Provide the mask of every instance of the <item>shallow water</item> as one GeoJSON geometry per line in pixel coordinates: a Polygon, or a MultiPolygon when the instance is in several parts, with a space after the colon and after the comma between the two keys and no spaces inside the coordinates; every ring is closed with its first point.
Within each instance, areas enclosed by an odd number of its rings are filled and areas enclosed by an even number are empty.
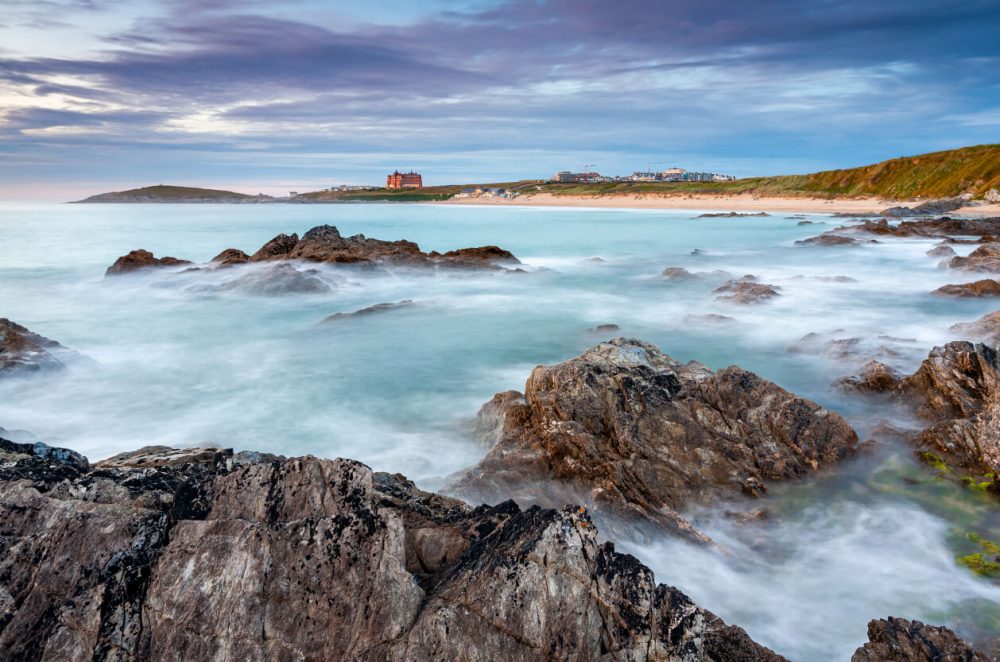
{"type": "MultiPolygon", "coordinates": [[[[949,339],[948,326],[995,310],[988,301],[943,299],[926,294],[944,283],[974,280],[937,267],[938,259],[925,256],[933,241],[903,240],[853,248],[799,247],[794,241],[840,225],[839,219],[810,214],[820,224],[803,226],[784,217],[692,220],[696,212],[390,205],[259,206],[139,205],[0,205],[0,313],[92,358],[59,375],[0,382],[0,427],[28,429],[46,441],[81,451],[93,459],[150,443],[223,445],[289,454],[353,457],[381,470],[402,472],[430,490],[486,453],[467,433],[476,409],[497,391],[522,387],[532,366],[570,358],[603,338],[587,329],[614,322],[622,335],[649,340],[679,360],[697,359],[713,369],[736,363],[847,415],[865,432],[874,414],[865,404],[838,396],[828,386],[833,379],[852,372],[857,361],[822,350],[822,340],[858,337],[868,356],[880,348],[902,370],[913,369],[933,345],[949,339]],[[426,250],[493,244],[509,249],[530,266],[530,274],[367,274],[320,267],[321,276],[338,285],[331,293],[264,297],[205,288],[229,275],[158,272],[104,281],[103,271],[116,257],[138,247],[203,262],[229,246],[252,252],[278,232],[300,232],[320,223],[336,224],[343,233],[416,241],[426,250]],[[667,265],[752,275],[781,288],[781,297],[763,306],[740,306],[714,300],[718,277],[671,282],[658,275],[667,265]],[[412,298],[417,306],[326,325],[317,323],[332,313],[412,298]],[[705,313],[730,316],[729,323],[692,318],[705,313]],[[823,334],[818,342],[799,343],[810,332],[823,334]]],[[[905,470],[933,479],[926,469],[907,464],[906,451],[888,450],[840,473],[834,482],[784,488],[768,501],[784,515],[762,527],[736,527],[721,518],[707,518],[704,528],[738,553],[726,556],[665,542],[631,550],[657,570],[658,579],[679,586],[704,605],[794,659],[843,659],[864,638],[867,619],[897,614],[957,626],[975,635],[996,625],[969,624],[970,605],[1000,601],[998,588],[955,564],[966,531],[997,537],[989,505],[951,484],[910,485],[900,477],[905,470]],[[980,515],[971,519],[934,506],[936,491],[980,515]],[[904,489],[874,489],[881,481],[904,489]],[[750,545],[757,534],[771,542],[750,545]]]]}

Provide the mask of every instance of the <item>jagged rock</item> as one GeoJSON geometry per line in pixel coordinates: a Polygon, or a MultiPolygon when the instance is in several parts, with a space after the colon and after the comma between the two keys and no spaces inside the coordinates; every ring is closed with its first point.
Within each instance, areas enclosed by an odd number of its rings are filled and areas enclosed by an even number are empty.
{"type": "Polygon", "coordinates": [[[5,318],[0,318],[0,376],[12,374],[27,373],[64,368],[66,362],[79,357],[76,353],[57,342],[33,332],[23,326],[5,318]]]}
{"type": "Polygon", "coordinates": [[[897,217],[931,215],[954,211],[968,205],[968,200],[961,197],[948,198],[926,201],[914,207],[900,206],[896,206],[885,209],[881,213],[882,216],[897,217]]]}
{"type": "Polygon", "coordinates": [[[244,251],[234,248],[228,248],[212,258],[211,262],[219,266],[227,266],[235,264],[242,264],[247,262],[251,259],[244,251]]]}
{"type": "Polygon", "coordinates": [[[316,269],[298,269],[289,263],[279,263],[247,271],[213,289],[220,291],[233,291],[262,296],[278,296],[291,293],[314,294],[329,292],[333,287],[316,269]]]}
{"type": "Polygon", "coordinates": [[[152,253],[143,249],[136,249],[118,258],[106,271],[106,276],[119,275],[151,268],[181,266],[191,264],[190,261],[167,256],[158,259],[152,253]]]}
{"type": "Polygon", "coordinates": [[[948,263],[949,268],[971,271],[1000,273],[1000,243],[986,243],[981,245],[966,257],[953,257],[948,263]]]}
{"type": "Polygon", "coordinates": [[[946,628],[926,625],[919,621],[911,621],[900,618],[874,619],[868,625],[869,642],[858,648],[852,657],[852,662],[990,662],[991,658],[973,649],[950,630],[946,628]]]}
{"type": "Polygon", "coordinates": [[[956,341],[933,349],[916,372],[893,383],[889,380],[873,381],[856,380],[857,390],[867,384],[872,390],[907,404],[926,425],[917,442],[921,457],[933,461],[943,461],[949,466],[969,476],[1000,475],[1000,356],[997,349],[984,344],[956,341]]]}
{"type": "MultiPolygon", "coordinates": [[[[71,467],[77,469],[85,470],[89,468],[88,460],[81,455],[71,450],[52,447],[41,442],[27,443],[19,443],[0,436],[0,462],[4,463],[17,462],[28,460],[37,460],[71,467]]],[[[1,427],[0,434],[7,433],[1,427]]]]}
{"type": "Polygon", "coordinates": [[[516,498],[527,503],[560,504],[579,500],[602,516],[603,526],[631,534],[647,529],[649,523],[696,539],[700,536],[677,512],[691,504],[709,502],[721,495],[763,495],[767,481],[803,476],[855,454],[858,436],[840,416],[735,366],[714,373],[698,363],[681,364],[651,345],[637,340],[618,339],[595,346],[580,356],[560,364],[534,368],[523,393],[501,393],[483,408],[480,419],[480,435],[491,429],[497,443],[483,461],[469,471],[452,487],[458,494],[477,499],[516,498]]]}
{"type": "Polygon", "coordinates": [[[859,375],[838,380],[835,385],[844,390],[864,392],[882,392],[894,389],[898,384],[901,376],[895,369],[877,360],[871,360],[862,367],[859,375]]]}
{"type": "Polygon", "coordinates": [[[1000,281],[989,279],[982,279],[971,283],[955,284],[945,285],[932,292],[932,294],[964,298],[969,297],[985,297],[1000,296],[1000,281]]]}
{"type": "Polygon", "coordinates": [[[0,648],[5,658],[30,661],[54,659],[144,660],[149,659],[460,660],[707,660],[776,661],[784,659],[697,606],[676,589],[655,583],[652,572],[608,543],[599,544],[593,523],[582,508],[521,510],[511,502],[474,509],[457,500],[421,491],[400,475],[376,474],[358,462],[307,457],[236,465],[229,449],[145,449],[89,469],[30,456],[0,466],[0,648]]]}
{"type": "Polygon", "coordinates": [[[745,278],[740,279],[728,280],[712,292],[718,294],[717,299],[740,304],[755,304],[762,303],[772,298],[779,296],[779,287],[772,285],[754,282],[745,278]]]}
{"type": "Polygon", "coordinates": [[[460,265],[471,263],[514,264],[522,264],[512,253],[493,245],[479,247],[465,248],[446,252],[440,255],[435,252],[429,254],[442,263],[454,263],[460,265]]]}
{"type": "Polygon", "coordinates": [[[856,245],[859,243],[857,239],[836,234],[826,233],[820,235],[801,240],[796,241],[795,244],[800,245],[830,246],[856,245]]]}
{"type": "Polygon", "coordinates": [[[859,233],[900,237],[929,237],[946,238],[951,235],[966,236],[1000,235],[1000,217],[986,218],[958,218],[942,217],[935,219],[925,219],[909,221],[903,221],[893,225],[885,219],[867,220],[858,225],[835,228],[836,232],[859,233]]]}
{"type": "Polygon", "coordinates": [[[299,236],[295,233],[289,235],[282,233],[273,238],[267,242],[250,257],[250,261],[254,262],[287,257],[299,242],[299,236]]]}
{"type": "Polygon", "coordinates": [[[974,322],[966,323],[961,323],[953,325],[950,330],[961,335],[963,338],[996,346],[1000,346],[1000,311],[995,311],[984,316],[974,322]]]}
{"type": "Polygon", "coordinates": [[[366,317],[372,315],[399,309],[411,308],[417,305],[411,300],[404,300],[398,302],[377,304],[348,313],[342,312],[335,313],[323,319],[321,323],[328,323],[356,317],[366,317]]]}
{"type": "Polygon", "coordinates": [[[926,252],[927,255],[933,257],[952,257],[956,255],[954,250],[950,245],[941,244],[932,248],[926,252]]]}

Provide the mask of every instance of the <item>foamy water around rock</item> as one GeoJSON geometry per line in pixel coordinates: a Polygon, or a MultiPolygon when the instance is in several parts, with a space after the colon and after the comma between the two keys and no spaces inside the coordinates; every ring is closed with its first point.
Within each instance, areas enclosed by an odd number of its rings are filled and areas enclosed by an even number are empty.
{"type": "MultiPolygon", "coordinates": [[[[868,439],[877,415],[898,415],[829,388],[874,355],[905,373],[913,372],[932,346],[953,338],[952,324],[976,320],[998,308],[996,300],[939,297],[928,294],[943,285],[970,281],[969,273],[941,268],[927,253],[937,239],[907,238],[846,247],[795,246],[816,230],[780,216],[692,221],[692,212],[377,205],[271,206],[5,206],[0,207],[0,314],[93,359],[51,375],[0,380],[0,423],[96,459],[149,444],[215,444],[268,452],[358,459],[381,471],[402,472],[426,489],[441,488],[454,473],[481,460],[487,450],[472,435],[471,422],[481,404],[505,389],[522,389],[533,365],[563,362],[596,343],[593,328],[616,323],[615,335],[642,338],[682,361],[696,360],[713,369],[735,364],[842,414],[868,439]],[[117,257],[137,248],[205,263],[228,246],[251,252],[280,232],[301,233],[326,222],[349,234],[416,241],[425,252],[493,244],[512,251],[529,273],[433,273],[399,270],[369,273],[311,264],[328,290],[265,296],[221,284],[267,265],[238,265],[211,273],[168,268],[104,281],[104,271],[117,257]],[[720,270],[780,287],[780,296],[751,307],[716,299],[711,278],[667,279],[660,274],[669,265],[696,273],[720,270]],[[319,325],[328,316],[408,299],[416,305],[319,325]]],[[[966,637],[987,639],[1000,629],[1000,587],[956,564],[956,555],[971,553],[966,533],[1000,539],[996,503],[944,480],[909,458],[909,449],[883,443],[877,452],[818,482],[779,488],[765,502],[729,504],[708,514],[691,514],[723,549],[707,549],[668,540],[629,546],[658,576],[768,646],[796,660],[846,659],[864,639],[867,620],[894,615],[950,626],[966,637]],[[762,506],[771,512],[762,523],[718,514],[762,506]]],[[[959,256],[976,246],[955,245],[959,256]]]]}

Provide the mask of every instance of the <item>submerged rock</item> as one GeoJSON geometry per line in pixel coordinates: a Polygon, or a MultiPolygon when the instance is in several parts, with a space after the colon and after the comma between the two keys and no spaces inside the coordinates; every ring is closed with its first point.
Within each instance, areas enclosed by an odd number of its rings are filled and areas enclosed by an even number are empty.
{"type": "Polygon", "coordinates": [[[719,270],[696,272],[692,272],[685,268],[681,267],[667,267],[661,273],[662,276],[671,280],[684,280],[702,278],[727,279],[733,278],[732,274],[723,270],[719,270]]]}
{"type": "Polygon", "coordinates": [[[250,270],[214,288],[218,291],[233,291],[262,296],[278,296],[291,293],[314,294],[329,292],[333,289],[330,283],[321,276],[320,272],[315,269],[298,269],[287,262],[250,270]]]}
{"type": "Polygon", "coordinates": [[[717,299],[740,304],[755,304],[762,303],[772,298],[779,296],[779,287],[763,283],[758,283],[745,277],[740,279],[728,280],[712,292],[718,294],[717,299]]]}
{"type": "Polygon", "coordinates": [[[770,214],[763,212],[750,213],[744,212],[713,212],[711,213],[704,213],[697,216],[694,218],[728,218],[751,217],[769,217],[770,214]]]}
{"type": "Polygon", "coordinates": [[[157,258],[152,253],[143,249],[136,249],[118,258],[106,271],[106,276],[119,275],[152,268],[181,266],[193,263],[189,261],[168,256],[157,258]]]}
{"type": "Polygon", "coordinates": [[[1000,296],[1000,281],[989,279],[982,279],[974,282],[959,284],[951,284],[943,286],[932,292],[932,294],[964,298],[971,297],[985,297],[1000,296]]]}
{"type": "Polygon", "coordinates": [[[592,347],[580,356],[557,365],[535,367],[522,395],[514,392],[498,395],[481,410],[480,431],[491,428],[497,443],[484,460],[466,473],[453,487],[458,494],[477,499],[515,498],[526,503],[559,504],[580,500],[604,518],[604,526],[616,529],[622,521],[630,534],[633,522],[643,531],[649,524],[693,538],[701,537],[677,512],[687,506],[737,494],[763,495],[769,481],[803,476],[854,455],[859,440],[842,417],[735,366],[714,373],[698,363],[681,364],[653,346],[637,340],[618,339],[592,347]]]}
{"type": "Polygon", "coordinates": [[[351,312],[340,312],[330,315],[322,320],[322,323],[328,323],[352,318],[363,317],[399,309],[408,308],[413,308],[416,304],[411,300],[404,300],[398,302],[377,304],[351,312]]]}
{"type": "Polygon", "coordinates": [[[79,356],[59,343],[31,331],[23,326],[5,318],[0,318],[0,376],[17,373],[26,373],[65,368],[65,362],[79,356]]]}
{"type": "Polygon", "coordinates": [[[599,334],[605,334],[614,333],[620,330],[619,325],[612,323],[607,323],[603,324],[600,324],[588,330],[592,333],[599,334]]]}
{"type": "Polygon", "coordinates": [[[801,240],[796,241],[795,244],[800,245],[830,246],[858,245],[859,241],[854,238],[836,234],[825,233],[820,235],[801,240]]]}
{"type": "Polygon", "coordinates": [[[973,649],[950,630],[946,628],[926,625],[919,621],[911,621],[900,618],[890,617],[886,619],[872,620],[868,626],[869,642],[858,648],[850,660],[854,662],[990,662],[991,658],[973,649]]]}
{"type": "Polygon", "coordinates": [[[995,346],[1000,346],[1000,311],[996,311],[985,315],[978,320],[968,323],[961,323],[953,325],[950,330],[959,334],[966,339],[984,343],[995,346]]]}
{"type": "Polygon", "coordinates": [[[927,255],[933,257],[952,257],[956,255],[955,251],[951,246],[944,244],[939,244],[926,252],[927,255]]]}
{"type": "Polygon", "coordinates": [[[511,502],[474,508],[450,498],[421,491],[400,475],[377,474],[358,462],[307,457],[240,463],[229,449],[157,449],[124,455],[91,469],[49,458],[24,457],[0,465],[0,610],[0,647],[5,658],[29,661],[56,659],[144,659],[463,660],[698,660],[775,662],[784,659],[694,604],[677,589],[656,584],[651,570],[599,540],[588,514],[580,508],[521,510],[511,502]]]}

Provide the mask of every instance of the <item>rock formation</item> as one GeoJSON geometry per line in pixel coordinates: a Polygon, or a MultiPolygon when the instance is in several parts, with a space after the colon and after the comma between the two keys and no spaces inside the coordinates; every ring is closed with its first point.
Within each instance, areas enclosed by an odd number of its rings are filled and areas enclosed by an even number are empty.
{"type": "MultiPolygon", "coordinates": [[[[444,253],[421,251],[417,244],[406,240],[390,241],[368,238],[360,234],[344,238],[335,226],[323,225],[312,228],[300,238],[297,234],[280,234],[267,242],[251,256],[236,248],[227,249],[211,260],[214,266],[280,260],[296,260],[373,267],[385,265],[412,267],[431,267],[472,270],[502,270],[503,266],[521,264],[513,254],[496,246],[464,248],[444,253]]],[[[168,257],[157,259],[149,251],[137,250],[119,258],[107,271],[108,275],[124,273],[148,267],[189,264],[189,262],[168,257]]]]}
{"type": "Polygon", "coordinates": [[[966,257],[955,256],[948,263],[949,268],[970,271],[1000,273],[1000,243],[995,242],[982,244],[966,257]]]}
{"type": "Polygon", "coordinates": [[[136,249],[118,258],[106,271],[106,276],[118,275],[152,268],[180,266],[191,264],[190,261],[167,256],[158,259],[152,253],[143,249],[136,249]]]}
{"type": "Polygon", "coordinates": [[[539,366],[531,373],[523,394],[512,392],[498,394],[480,412],[480,435],[497,443],[482,462],[467,472],[453,487],[458,494],[475,499],[509,498],[550,506],[580,501],[596,512],[606,529],[635,534],[659,527],[692,538],[701,538],[678,512],[685,507],[724,496],[765,494],[767,482],[803,476],[854,455],[859,440],[842,417],[735,366],[714,373],[698,363],[681,364],[646,342],[618,339],[593,347],[576,358],[554,366],[539,366]]]}
{"type": "Polygon", "coordinates": [[[837,228],[832,232],[863,233],[883,236],[948,238],[953,235],[962,236],[987,236],[1000,234],[1000,217],[986,218],[958,218],[942,217],[935,219],[926,219],[907,221],[891,224],[885,219],[867,220],[860,224],[837,228]]]}
{"type": "Polygon", "coordinates": [[[5,658],[21,660],[371,660],[651,660],[778,661],[784,659],[693,603],[677,589],[655,583],[652,572],[630,556],[616,553],[611,543],[598,544],[595,526],[582,508],[520,510],[513,502],[471,508],[458,500],[420,491],[402,476],[376,473],[351,460],[289,459],[225,450],[148,448],[89,466],[78,455],[0,441],[0,650],[5,658]]]}
{"type": "Polygon", "coordinates": [[[945,285],[932,292],[932,294],[962,298],[973,297],[985,297],[1000,296],[1000,281],[989,279],[982,279],[971,283],[953,284],[945,285]]]}
{"type": "Polygon", "coordinates": [[[833,246],[858,245],[859,241],[855,238],[845,236],[837,234],[825,233],[820,235],[801,240],[796,241],[795,244],[800,245],[833,246]]]}
{"type": "Polygon", "coordinates": [[[959,334],[965,339],[981,342],[1000,348],[1000,311],[995,311],[984,316],[974,322],[954,324],[949,330],[959,334]]]}
{"type": "Polygon", "coordinates": [[[727,281],[712,292],[718,294],[717,299],[739,304],[755,304],[762,303],[772,298],[779,296],[778,286],[755,282],[747,277],[727,281]]]}
{"type": "Polygon", "coordinates": [[[405,300],[397,302],[376,304],[351,312],[340,312],[330,315],[322,320],[323,324],[352,318],[365,317],[394,310],[414,307],[416,304],[411,300],[405,300]]]}
{"type": "Polygon", "coordinates": [[[79,356],[74,352],[66,348],[57,342],[33,332],[25,327],[5,318],[0,318],[0,376],[17,373],[26,373],[65,367],[65,362],[79,356]]]}
{"type": "Polygon", "coordinates": [[[277,263],[242,272],[237,276],[212,289],[219,291],[233,291],[262,296],[278,296],[291,293],[308,294],[316,294],[328,292],[333,289],[332,284],[315,269],[298,269],[290,263],[277,263]]]}
{"type": "Polygon", "coordinates": [[[903,206],[896,206],[885,209],[880,212],[882,216],[895,217],[933,215],[957,210],[969,204],[967,199],[960,196],[958,197],[930,200],[919,204],[913,207],[903,206]]]}
{"type": "Polygon", "coordinates": [[[868,626],[869,642],[857,649],[852,658],[852,662],[988,662],[993,659],[973,649],[947,628],[926,625],[918,621],[890,617],[886,619],[872,620],[868,626]]]}
{"type": "Polygon", "coordinates": [[[954,249],[950,246],[946,244],[939,244],[927,251],[926,254],[931,257],[952,257],[956,255],[954,249]]]}

